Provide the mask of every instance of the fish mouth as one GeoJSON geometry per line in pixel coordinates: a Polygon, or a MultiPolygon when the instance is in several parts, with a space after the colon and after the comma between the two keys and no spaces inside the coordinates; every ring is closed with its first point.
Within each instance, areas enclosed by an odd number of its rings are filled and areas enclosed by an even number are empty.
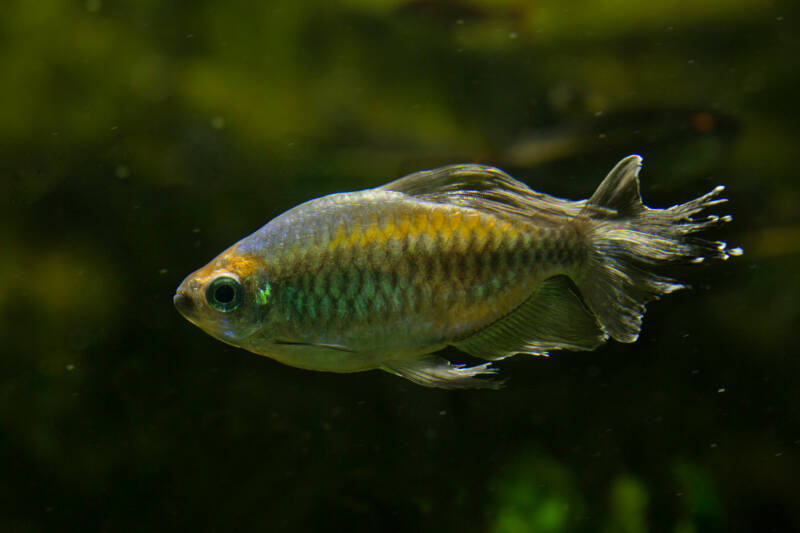
{"type": "Polygon", "coordinates": [[[188,319],[192,316],[194,309],[194,303],[191,297],[186,294],[182,292],[177,292],[173,298],[173,302],[176,308],[182,315],[188,319]]]}

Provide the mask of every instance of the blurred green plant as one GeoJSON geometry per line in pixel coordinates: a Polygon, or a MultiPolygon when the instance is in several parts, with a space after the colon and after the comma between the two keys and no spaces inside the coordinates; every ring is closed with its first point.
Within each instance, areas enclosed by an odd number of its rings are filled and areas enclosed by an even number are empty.
{"type": "Polygon", "coordinates": [[[705,468],[688,462],[676,462],[673,468],[673,474],[680,491],[682,505],[681,514],[675,533],[690,533],[708,531],[723,531],[723,507],[716,484],[705,468]]]}
{"type": "Polygon", "coordinates": [[[607,533],[643,533],[649,530],[647,516],[648,492],[641,482],[629,475],[622,475],[613,480],[609,492],[609,516],[603,531],[607,533]]]}
{"type": "Polygon", "coordinates": [[[490,523],[490,530],[494,533],[554,533],[570,531],[581,521],[584,506],[581,495],[576,489],[576,484],[568,469],[550,457],[534,452],[530,452],[510,462],[501,474],[494,478],[491,488],[493,499],[490,523]]]}

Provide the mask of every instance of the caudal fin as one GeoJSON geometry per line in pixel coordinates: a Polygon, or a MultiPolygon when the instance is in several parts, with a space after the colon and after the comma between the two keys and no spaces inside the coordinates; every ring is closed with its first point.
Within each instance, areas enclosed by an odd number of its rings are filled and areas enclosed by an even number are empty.
{"type": "Polygon", "coordinates": [[[718,196],[725,190],[723,185],[698,198],[666,209],[653,209],[643,205],[640,194],[638,174],[642,164],[642,157],[632,154],[619,162],[603,181],[584,207],[582,213],[594,221],[590,238],[593,246],[587,266],[575,280],[587,305],[597,317],[603,329],[613,338],[622,342],[633,342],[638,338],[646,303],[662,295],[686,287],[675,280],[655,274],[652,269],[661,265],[677,263],[698,263],[708,259],[727,259],[733,255],[741,255],[741,248],[728,248],[725,242],[704,240],[691,235],[726,224],[733,219],[730,215],[721,216],[709,215],[699,220],[693,218],[707,208],[728,201],[718,196]]]}

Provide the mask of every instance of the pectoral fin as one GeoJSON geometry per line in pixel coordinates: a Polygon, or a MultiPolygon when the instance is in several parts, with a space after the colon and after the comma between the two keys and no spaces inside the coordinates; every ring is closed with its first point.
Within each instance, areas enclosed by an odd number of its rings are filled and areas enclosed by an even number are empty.
{"type": "Polygon", "coordinates": [[[497,389],[502,388],[504,382],[499,380],[476,379],[476,376],[493,374],[497,371],[487,363],[468,368],[463,365],[455,365],[443,358],[431,355],[408,359],[398,359],[382,364],[380,368],[388,372],[409,380],[421,386],[448,389],[497,389]]]}

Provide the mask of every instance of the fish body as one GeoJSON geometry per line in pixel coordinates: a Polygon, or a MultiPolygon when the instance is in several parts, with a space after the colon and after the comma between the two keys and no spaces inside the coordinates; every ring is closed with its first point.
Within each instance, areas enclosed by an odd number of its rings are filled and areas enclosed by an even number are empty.
{"type": "Polygon", "coordinates": [[[518,353],[542,355],[553,349],[593,350],[609,337],[629,343],[637,338],[646,301],[683,286],[645,270],[641,266],[711,257],[724,258],[740,252],[721,243],[686,239],[686,235],[726,222],[730,217],[712,217],[697,223],[690,216],[717,202],[721,187],[698,199],[664,211],[646,208],[639,199],[638,174],[642,159],[633,155],[618,164],[589,200],[569,201],[536,192],[496,168],[479,165],[455,165],[416,173],[375,189],[335,194],[309,201],[275,218],[259,230],[233,245],[204,267],[189,275],[176,291],[175,305],[187,319],[222,341],[300,368],[337,372],[383,369],[422,385],[449,388],[496,388],[500,382],[475,377],[495,371],[488,363],[465,369],[431,354],[450,344],[489,362],[518,353]]]}

